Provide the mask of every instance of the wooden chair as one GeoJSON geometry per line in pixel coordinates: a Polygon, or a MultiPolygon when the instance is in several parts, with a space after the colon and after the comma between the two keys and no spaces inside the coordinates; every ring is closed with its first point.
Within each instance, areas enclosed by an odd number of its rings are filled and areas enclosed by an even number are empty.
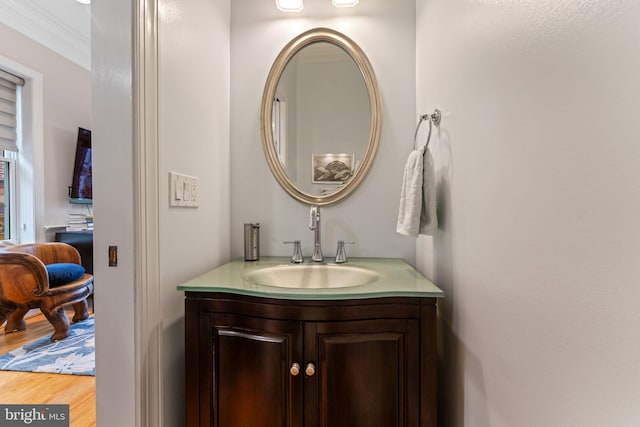
{"type": "Polygon", "coordinates": [[[6,319],[5,332],[14,332],[27,328],[23,318],[29,309],[39,308],[55,329],[50,341],[65,339],[69,334],[70,322],[63,308],[72,304],[75,312],[73,318],[74,322],[86,319],[88,315],[87,297],[93,292],[93,275],[86,274],[74,281],[54,287],[50,287],[48,274],[45,265],[57,263],[71,263],[80,264],[81,260],[79,253],[74,247],[64,243],[52,242],[17,245],[0,250],[0,326],[6,319]]]}

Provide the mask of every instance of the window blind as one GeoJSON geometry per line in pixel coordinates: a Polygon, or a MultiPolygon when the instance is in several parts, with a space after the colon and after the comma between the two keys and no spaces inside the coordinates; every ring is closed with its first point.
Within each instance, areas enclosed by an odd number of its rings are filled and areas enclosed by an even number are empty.
{"type": "Polygon", "coordinates": [[[0,69],[0,150],[4,150],[17,151],[17,97],[18,87],[24,85],[23,79],[0,69]]]}

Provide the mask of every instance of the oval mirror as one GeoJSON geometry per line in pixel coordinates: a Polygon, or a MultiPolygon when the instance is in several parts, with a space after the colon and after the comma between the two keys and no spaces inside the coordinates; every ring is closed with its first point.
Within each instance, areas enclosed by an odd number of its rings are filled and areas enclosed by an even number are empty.
{"type": "Polygon", "coordinates": [[[270,169],[277,181],[287,193],[301,202],[319,206],[338,202],[355,190],[369,171],[378,147],[381,129],[381,97],[372,67],[364,53],[357,44],[344,35],[331,29],[321,28],[308,31],[295,38],[284,47],[274,62],[267,79],[262,99],[261,114],[262,146],[270,169]]]}

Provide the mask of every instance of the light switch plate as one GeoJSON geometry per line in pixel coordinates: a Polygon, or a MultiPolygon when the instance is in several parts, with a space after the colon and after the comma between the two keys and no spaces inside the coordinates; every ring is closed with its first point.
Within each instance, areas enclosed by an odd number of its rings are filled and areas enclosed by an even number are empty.
{"type": "Polygon", "coordinates": [[[175,207],[198,207],[198,178],[174,172],[169,172],[169,205],[175,207]]]}

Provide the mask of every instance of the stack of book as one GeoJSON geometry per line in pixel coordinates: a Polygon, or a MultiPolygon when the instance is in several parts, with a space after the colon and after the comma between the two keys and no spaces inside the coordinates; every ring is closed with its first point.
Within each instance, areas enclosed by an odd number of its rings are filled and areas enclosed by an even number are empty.
{"type": "Polygon", "coordinates": [[[89,214],[77,213],[69,213],[68,218],[68,224],[66,230],[69,231],[89,231],[93,230],[93,216],[89,214]]]}

